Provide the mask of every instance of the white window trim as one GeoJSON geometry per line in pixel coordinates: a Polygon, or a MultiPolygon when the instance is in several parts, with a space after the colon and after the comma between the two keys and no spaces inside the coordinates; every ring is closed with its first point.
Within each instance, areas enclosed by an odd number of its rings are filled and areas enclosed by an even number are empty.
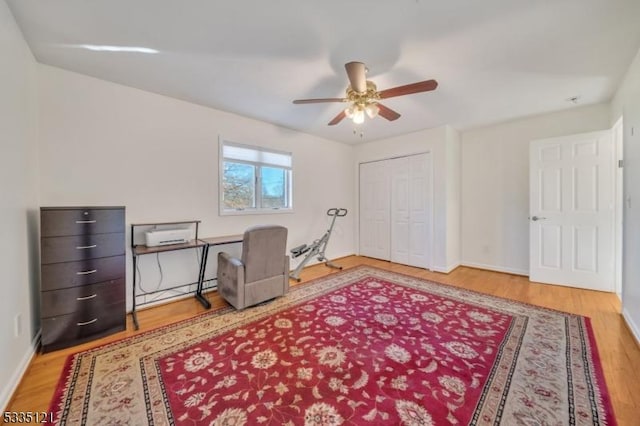
{"type": "MultiPolygon", "coordinates": [[[[219,216],[261,215],[272,214],[285,214],[294,213],[293,202],[293,156],[291,152],[280,151],[259,146],[238,143],[223,138],[219,135],[219,149],[218,153],[219,163],[218,177],[219,185],[219,195],[218,199],[219,211],[219,216]],[[223,178],[222,174],[224,169],[224,163],[223,148],[225,144],[240,147],[279,154],[284,154],[291,157],[291,167],[273,166],[285,169],[289,169],[290,173],[289,196],[291,206],[287,208],[261,208],[238,210],[224,210],[224,197],[223,178]]],[[[235,162],[256,165],[268,165],[264,163],[239,160],[232,160],[235,162]]],[[[256,193],[260,190],[256,186],[256,193]]]]}

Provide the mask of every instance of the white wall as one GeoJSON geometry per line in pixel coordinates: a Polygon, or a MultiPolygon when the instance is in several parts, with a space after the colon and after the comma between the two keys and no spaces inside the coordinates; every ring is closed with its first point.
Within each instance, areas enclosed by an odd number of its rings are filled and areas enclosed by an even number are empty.
{"type": "Polygon", "coordinates": [[[462,163],[461,158],[461,136],[459,132],[451,127],[446,126],[446,147],[447,153],[446,157],[447,167],[446,174],[447,198],[446,205],[447,235],[446,242],[447,246],[446,251],[446,272],[451,271],[460,265],[461,257],[461,230],[460,226],[461,222],[461,167],[462,163]]]}
{"type": "Polygon", "coordinates": [[[450,218],[447,214],[447,207],[450,198],[455,199],[458,195],[447,192],[458,187],[455,182],[449,183],[450,175],[456,172],[450,168],[456,161],[447,159],[457,151],[455,147],[448,148],[449,141],[455,145],[456,141],[456,132],[448,126],[444,126],[437,128],[429,129],[409,134],[362,144],[355,147],[355,191],[357,196],[359,184],[357,170],[360,163],[426,152],[431,152],[433,168],[434,202],[434,210],[433,214],[434,222],[433,269],[437,271],[446,272],[451,271],[451,265],[457,266],[456,260],[460,257],[455,252],[455,244],[448,245],[448,226],[458,227],[455,215],[450,218]]]}
{"type": "MultiPolygon", "coordinates": [[[[289,228],[288,247],[293,247],[319,238],[328,226],[326,210],[332,207],[342,207],[353,211],[353,150],[350,146],[231,114],[39,64],[41,196],[41,205],[125,205],[127,223],[154,222],[191,219],[202,219],[200,237],[242,233],[248,226],[271,223],[284,225],[289,228]],[[218,216],[218,136],[235,142],[268,147],[293,153],[294,214],[218,216]]],[[[164,275],[162,287],[195,281],[197,276],[197,257],[193,250],[160,254],[164,275]]],[[[338,221],[327,252],[329,258],[354,254],[354,215],[350,214],[338,221]]],[[[144,288],[148,290],[159,288],[160,277],[156,256],[140,257],[141,275],[144,288]]],[[[211,250],[207,276],[214,276],[217,252],[211,250]]],[[[131,287],[131,264],[128,260],[128,283],[131,287]]],[[[239,255],[239,246],[225,248],[239,255]]]]}
{"type": "Polygon", "coordinates": [[[612,102],[611,126],[622,116],[623,117],[624,161],[624,194],[625,204],[623,228],[623,263],[622,284],[623,314],[634,333],[640,343],[640,263],[637,258],[640,251],[640,128],[640,50],[627,73],[612,102]]]}
{"type": "Polygon", "coordinates": [[[529,275],[529,144],[530,140],[601,130],[609,128],[609,105],[600,104],[532,117],[467,131],[462,133],[462,213],[461,218],[462,264],[507,272],[529,275]]]}
{"type": "Polygon", "coordinates": [[[0,270],[2,274],[1,288],[4,301],[0,310],[0,382],[0,408],[5,407],[10,397],[34,351],[34,339],[39,325],[38,302],[39,283],[38,276],[37,156],[36,145],[37,130],[36,117],[36,85],[35,70],[36,64],[6,4],[3,0],[0,4],[0,202],[0,221],[2,225],[2,237],[0,241],[0,270]],[[15,317],[21,316],[21,328],[19,336],[15,335],[15,317]]]}

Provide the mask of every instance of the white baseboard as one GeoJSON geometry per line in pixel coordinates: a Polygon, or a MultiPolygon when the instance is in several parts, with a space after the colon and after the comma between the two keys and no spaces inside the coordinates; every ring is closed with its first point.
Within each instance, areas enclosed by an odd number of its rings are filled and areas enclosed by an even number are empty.
{"type": "MultiPolygon", "coordinates": [[[[335,254],[328,256],[329,261],[338,260],[355,255],[352,251],[351,253],[335,254]]],[[[297,259],[290,259],[290,263],[291,261],[290,267],[292,271],[299,265],[299,263],[303,261],[306,255],[302,255],[297,259]]],[[[324,261],[320,262],[314,255],[314,258],[309,261],[305,266],[305,268],[307,267],[325,263],[324,261]]]]}
{"type": "Polygon", "coordinates": [[[461,265],[458,261],[454,263],[449,265],[445,267],[438,266],[434,266],[430,269],[433,271],[448,274],[461,265]]]}
{"type": "Polygon", "coordinates": [[[466,262],[462,261],[460,265],[470,267],[492,271],[507,273],[512,274],[525,276],[529,276],[529,271],[506,267],[485,264],[472,262],[466,262]]]}
{"type": "Polygon", "coordinates": [[[0,405],[2,408],[2,412],[6,411],[8,405],[22,378],[30,364],[32,359],[36,353],[40,338],[40,331],[38,331],[30,346],[24,355],[8,383],[5,384],[0,395],[0,405]]]}
{"type": "Polygon", "coordinates": [[[637,344],[640,345],[640,328],[635,324],[627,310],[623,308],[622,315],[627,325],[635,339],[637,344]]]}

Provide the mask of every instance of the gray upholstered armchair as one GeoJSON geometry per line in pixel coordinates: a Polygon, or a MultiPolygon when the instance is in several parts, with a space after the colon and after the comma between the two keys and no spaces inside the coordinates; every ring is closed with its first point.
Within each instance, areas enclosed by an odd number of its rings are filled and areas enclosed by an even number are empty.
{"type": "Polygon", "coordinates": [[[244,234],[241,260],[235,258],[224,252],[218,253],[217,285],[219,294],[237,309],[242,309],[285,294],[289,288],[289,258],[286,253],[287,228],[280,226],[271,225],[267,226],[257,226],[247,229],[244,234]]]}

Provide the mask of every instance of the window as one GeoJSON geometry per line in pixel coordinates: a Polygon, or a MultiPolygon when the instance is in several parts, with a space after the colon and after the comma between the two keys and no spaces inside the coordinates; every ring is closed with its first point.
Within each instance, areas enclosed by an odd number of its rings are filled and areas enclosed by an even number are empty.
{"type": "Polygon", "coordinates": [[[231,214],[260,212],[264,213],[276,210],[290,211],[292,207],[292,153],[274,151],[261,148],[222,141],[220,152],[221,163],[220,172],[220,214],[231,214]]]}

